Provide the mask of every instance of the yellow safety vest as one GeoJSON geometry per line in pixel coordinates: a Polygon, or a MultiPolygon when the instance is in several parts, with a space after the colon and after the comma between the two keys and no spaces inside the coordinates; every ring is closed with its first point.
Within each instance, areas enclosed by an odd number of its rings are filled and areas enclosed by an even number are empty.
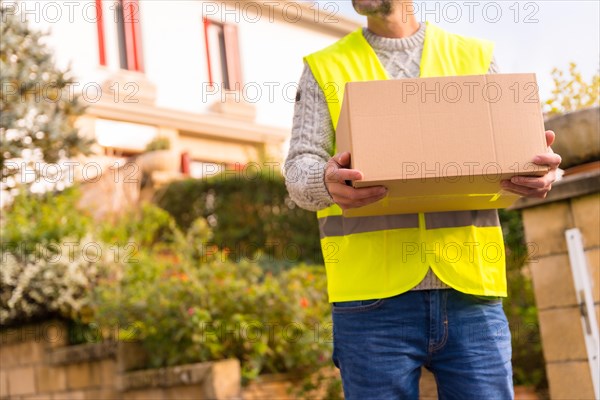
{"type": "MultiPolygon", "coordinates": [[[[502,232],[496,210],[465,211],[344,218],[340,207],[335,204],[318,212],[322,252],[327,269],[329,302],[373,299],[393,296],[410,290],[422,280],[430,266],[440,280],[459,291],[482,296],[506,296],[505,255],[502,232]]],[[[362,33],[362,29],[358,29],[326,48],[304,58],[324,93],[334,127],[338,122],[346,82],[389,79],[387,73],[362,33]]],[[[420,66],[420,77],[484,74],[490,69],[494,43],[449,33],[428,23],[420,66]]]]}

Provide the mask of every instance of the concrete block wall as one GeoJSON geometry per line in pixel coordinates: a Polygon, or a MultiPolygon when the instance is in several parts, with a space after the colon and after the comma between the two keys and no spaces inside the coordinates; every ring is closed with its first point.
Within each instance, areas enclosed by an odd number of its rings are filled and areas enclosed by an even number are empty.
{"type": "Polygon", "coordinates": [[[581,313],[575,292],[565,236],[565,230],[575,227],[581,229],[593,293],[596,320],[600,322],[600,199],[598,174],[571,177],[564,182],[556,184],[553,190],[545,200],[522,204],[523,219],[526,236],[531,252],[529,260],[538,310],[542,343],[549,383],[550,395],[551,399],[594,399],[594,394],[583,330],[581,322],[581,313]]]}

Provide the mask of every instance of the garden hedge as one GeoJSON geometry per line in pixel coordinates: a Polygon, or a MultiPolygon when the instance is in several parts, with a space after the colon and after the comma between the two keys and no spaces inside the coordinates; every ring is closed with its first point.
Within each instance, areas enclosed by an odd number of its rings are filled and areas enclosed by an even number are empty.
{"type": "Polygon", "coordinates": [[[185,232],[198,217],[206,218],[213,232],[212,243],[204,243],[199,245],[214,245],[227,251],[231,259],[235,261],[246,259],[253,260],[259,257],[262,265],[282,265],[282,261],[290,266],[302,262],[319,265],[323,263],[320,247],[318,225],[315,213],[304,210],[297,206],[288,195],[283,178],[277,174],[259,174],[251,177],[240,174],[224,174],[207,179],[190,179],[173,182],[157,193],[155,197],[156,203],[171,214],[185,232]]]}

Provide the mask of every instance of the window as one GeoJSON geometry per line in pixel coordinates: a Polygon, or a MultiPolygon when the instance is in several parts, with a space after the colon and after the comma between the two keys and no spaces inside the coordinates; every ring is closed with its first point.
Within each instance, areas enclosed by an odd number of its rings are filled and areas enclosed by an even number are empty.
{"type": "Polygon", "coordinates": [[[143,66],[141,42],[141,34],[139,18],[139,5],[138,0],[119,0],[116,4],[116,14],[117,30],[119,46],[119,57],[121,69],[143,72],[143,66]]]}
{"type": "MultiPolygon", "coordinates": [[[[113,11],[118,45],[118,64],[121,69],[142,72],[144,71],[142,50],[140,22],[139,4],[138,0],[118,0],[108,8],[113,11]]],[[[98,41],[99,53],[99,60],[101,65],[107,66],[106,56],[104,30],[104,20],[110,20],[110,18],[103,18],[103,13],[102,0],[96,0],[98,41]]]]}
{"type": "Polygon", "coordinates": [[[215,22],[205,17],[203,20],[208,71],[208,78],[210,85],[219,84],[222,89],[231,90],[241,90],[241,85],[242,81],[238,39],[237,25],[215,22]]]}

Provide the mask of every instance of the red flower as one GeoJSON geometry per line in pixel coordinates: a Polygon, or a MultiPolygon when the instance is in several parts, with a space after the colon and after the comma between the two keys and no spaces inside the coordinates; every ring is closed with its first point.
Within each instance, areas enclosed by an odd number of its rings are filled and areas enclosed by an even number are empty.
{"type": "Polygon", "coordinates": [[[309,306],[309,300],[304,297],[303,296],[300,300],[300,306],[303,308],[305,308],[309,306]]]}
{"type": "Polygon", "coordinates": [[[179,273],[177,276],[181,281],[186,282],[190,279],[189,278],[187,274],[183,273],[179,273]]]}

